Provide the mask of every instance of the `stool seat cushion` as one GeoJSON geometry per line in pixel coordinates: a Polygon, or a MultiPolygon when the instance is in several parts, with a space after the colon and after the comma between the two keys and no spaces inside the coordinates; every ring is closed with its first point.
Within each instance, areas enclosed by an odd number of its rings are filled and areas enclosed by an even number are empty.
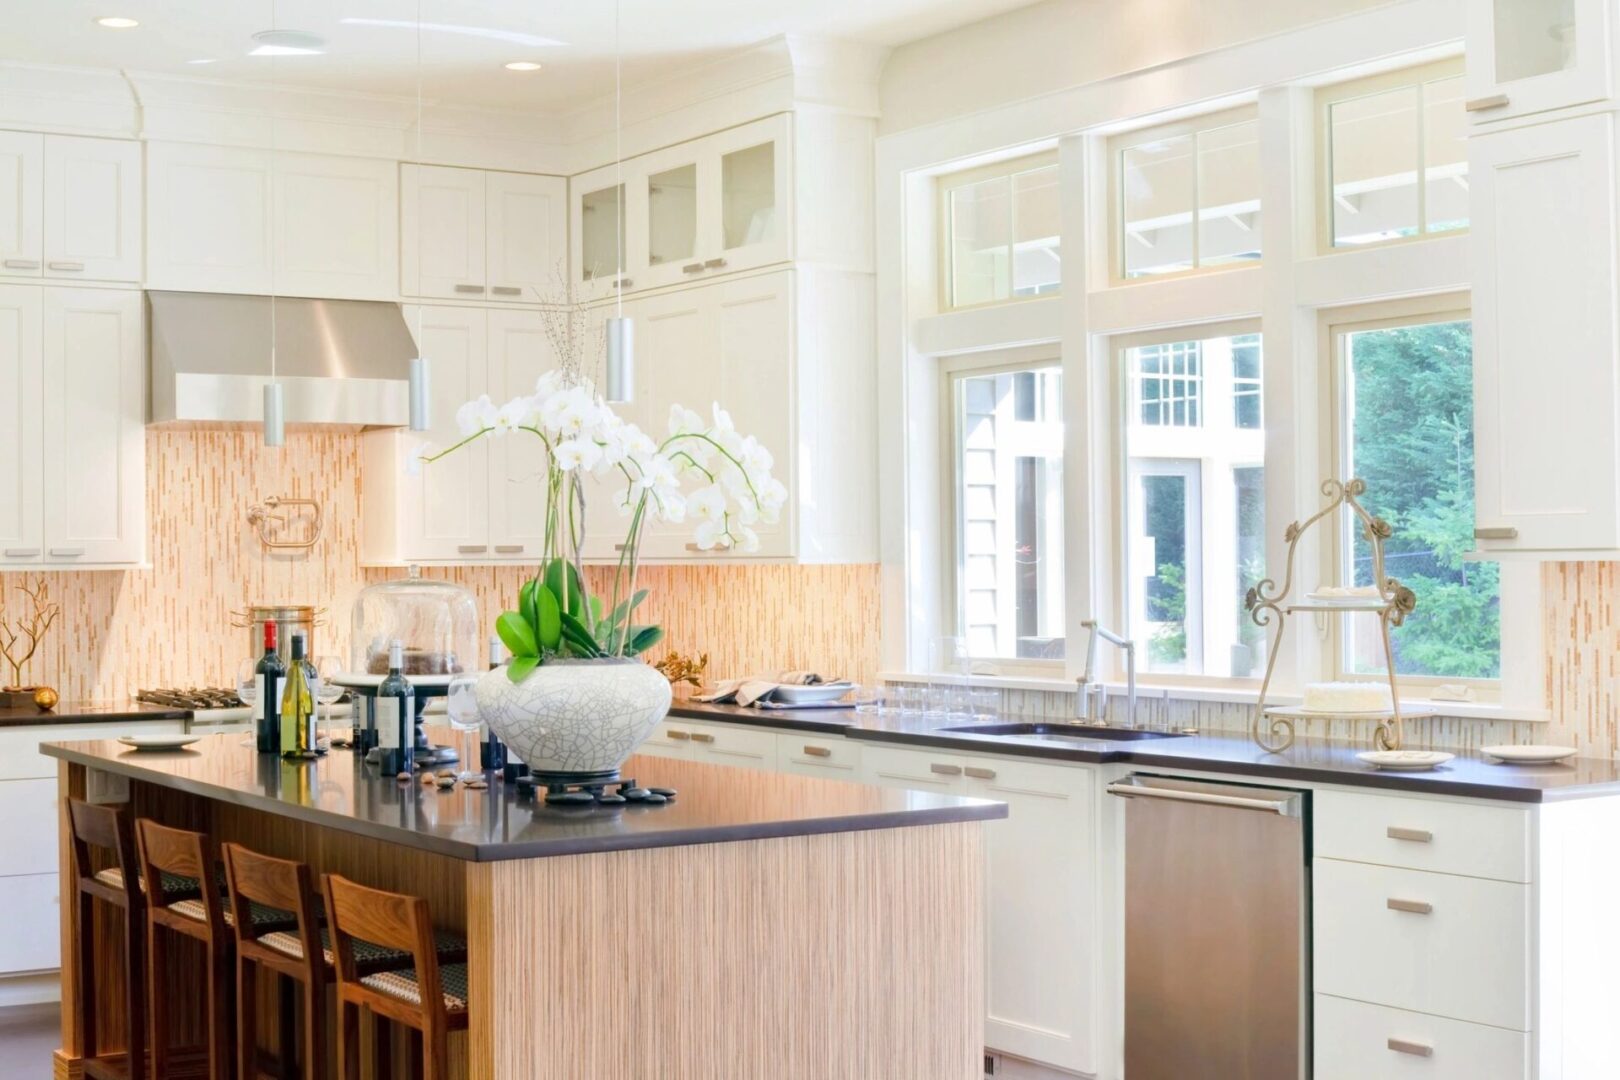
{"type": "MultiPolygon", "coordinates": [[[[174,898],[181,898],[198,893],[198,882],[194,878],[166,873],[161,874],[162,887],[165,897],[174,898]]],[[[112,888],[122,890],[124,886],[124,876],[121,868],[111,867],[97,872],[93,875],[93,879],[112,888]]],[[[144,878],[137,877],[141,888],[145,889],[144,878]]]]}
{"type": "MultiPolygon", "coordinates": [[[[294,927],[297,923],[297,917],[293,912],[258,904],[250,903],[250,916],[255,927],[294,927]]],[[[207,916],[201,899],[186,899],[169,904],[167,910],[179,915],[199,921],[205,921],[207,916]]],[[[235,916],[229,896],[221,896],[221,901],[224,906],[223,917],[227,925],[235,926],[235,916]]]]}
{"type": "MultiPolygon", "coordinates": [[[[411,966],[414,960],[409,952],[385,947],[356,938],[352,939],[355,963],[363,971],[381,971],[411,966]]],[[[259,943],[296,960],[304,956],[303,944],[295,931],[280,931],[260,936],[259,943]]],[[[465,958],[467,947],[465,939],[448,931],[435,930],[435,948],[441,961],[465,958]]],[[[336,962],[329,929],[324,925],[320,929],[321,946],[325,962],[330,965],[336,962]]]]}
{"type": "MultiPolygon", "coordinates": [[[[360,983],[380,992],[417,1005],[421,1004],[421,993],[414,969],[378,973],[362,978],[360,983]]],[[[467,965],[463,963],[446,964],[440,968],[440,973],[445,1009],[451,1012],[465,1011],[467,1004],[467,965]]]]}

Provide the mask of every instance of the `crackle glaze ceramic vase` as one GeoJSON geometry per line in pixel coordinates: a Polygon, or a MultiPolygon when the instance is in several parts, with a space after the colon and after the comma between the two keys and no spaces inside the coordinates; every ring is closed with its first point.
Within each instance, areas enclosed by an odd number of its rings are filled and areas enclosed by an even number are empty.
{"type": "Polygon", "coordinates": [[[504,665],[480,676],[475,692],[479,715],[530,770],[550,778],[577,782],[617,778],[620,767],[650,735],[669,710],[672,697],[669,681],[654,668],[635,659],[550,659],[520,683],[513,684],[504,665]]]}

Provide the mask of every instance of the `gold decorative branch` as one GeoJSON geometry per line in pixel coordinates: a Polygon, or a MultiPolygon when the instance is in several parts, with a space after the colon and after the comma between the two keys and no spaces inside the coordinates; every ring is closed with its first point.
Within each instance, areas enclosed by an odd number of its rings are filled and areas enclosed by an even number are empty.
{"type": "MultiPolygon", "coordinates": [[[[36,653],[41,641],[51,628],[60,613],[60,605],[50,600],[47,580],[41,575],[31,589],[26,583],[16,589],[29,598],[31,610],[15,619],[0,617],[0,654],[12,670],[11,688],[20,689],[22,685],[21,672],[36,653]]],[[[3,598],[0,598],[0,612],[4,611],[3,598]]]]}

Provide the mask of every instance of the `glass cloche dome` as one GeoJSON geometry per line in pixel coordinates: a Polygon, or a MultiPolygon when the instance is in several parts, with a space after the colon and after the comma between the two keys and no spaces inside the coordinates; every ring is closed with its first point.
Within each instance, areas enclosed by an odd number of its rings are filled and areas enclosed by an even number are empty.
{"type": "Polygon", "coordinates": [[[448,677],[473,671],[477,666],[481,627],[476,599],[470,591],[451,582],[422,578],[418,567],[409,567],[408,577],[369,585],[360,592],[353,606],[351,633],[351,670],[357,674],[386,675],[390,642],[397,638],[404,646],[404,672],[408,678],[440,676],[448,677]]]}

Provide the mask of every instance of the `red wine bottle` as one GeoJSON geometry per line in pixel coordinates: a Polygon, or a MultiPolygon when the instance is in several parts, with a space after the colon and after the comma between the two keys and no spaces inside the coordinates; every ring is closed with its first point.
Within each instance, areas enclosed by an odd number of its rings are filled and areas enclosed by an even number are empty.
{"type": "Polygon", "coordinates": [[[403,674],[403,647],[400,640],[390,642],[388,675],[377,688],[375,702],[375,721],[380,752],[379,765],[384,778],[414,770],[415,726],[414,689],[403,674]]]}
{"type": "Polygon", "coordinates": [[[281,753],[280,724],[281,696],[287,669],[279,654],[277,644],[277,622],[267,619],[264,624],[264,654],[255,668],[255,687],[257,715],[256,724],[256,748],[259,753],[281,753]]]}

